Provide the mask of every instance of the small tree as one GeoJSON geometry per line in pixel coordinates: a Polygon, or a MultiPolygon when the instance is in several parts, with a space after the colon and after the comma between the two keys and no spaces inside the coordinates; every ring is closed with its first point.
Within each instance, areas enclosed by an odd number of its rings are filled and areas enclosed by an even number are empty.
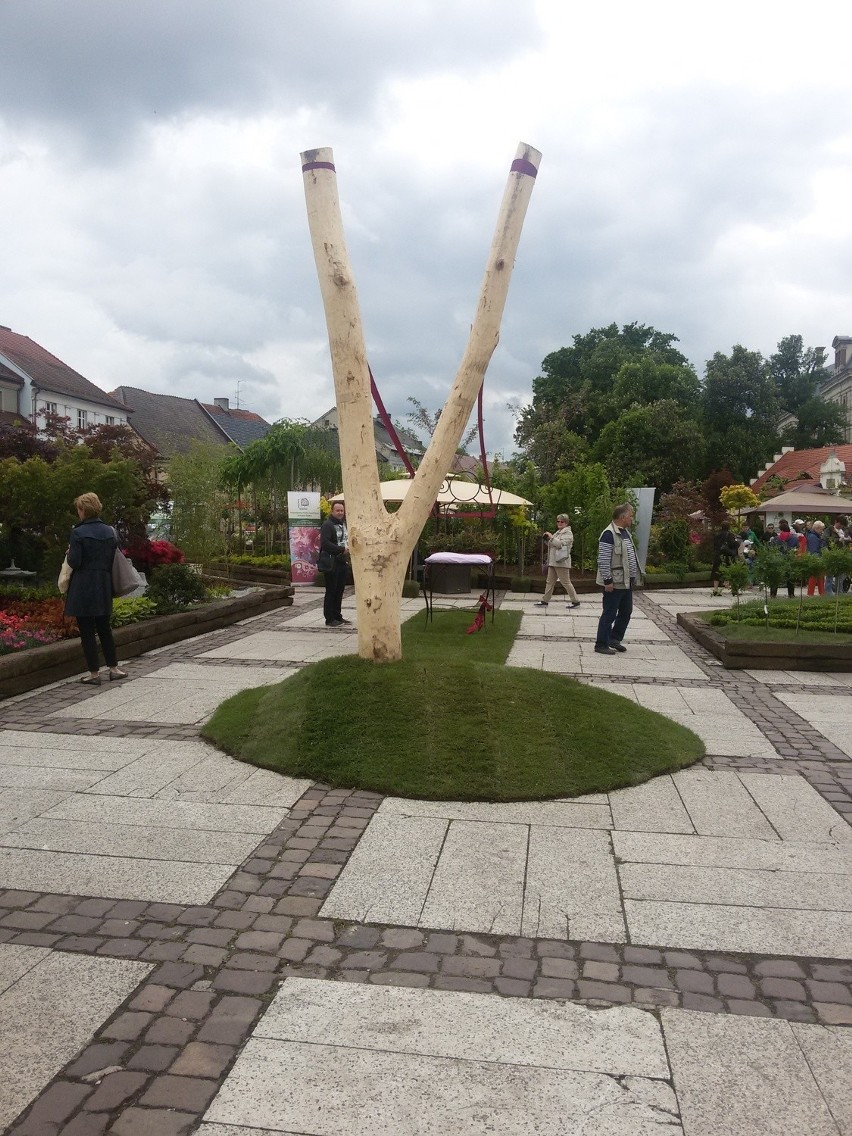
{"type": "Polygon", "coordinates": [[[745,510],[755,508],[760,504],[759,498],[745,485],[741,483],[735,483],[722,488],[719,495],[720,502],[727,511],[739,513],[745,510]]]}
{"type": "Polygon", "coordinates": [[[228,548],[226,520],[229,514],[230,496],[222,486],[222,466],[231,451],[227,447],[193,442],[188,453],[175,455],[169,462],[169,483],[173,501],[172,531],[176,542],[193,561],[206,563],[226,553],[228,548]]]}

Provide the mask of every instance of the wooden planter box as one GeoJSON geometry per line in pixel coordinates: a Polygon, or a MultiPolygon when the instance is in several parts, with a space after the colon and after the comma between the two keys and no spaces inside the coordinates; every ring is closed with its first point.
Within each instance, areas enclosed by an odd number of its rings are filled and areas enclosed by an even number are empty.
{"type": "Polygon", "coordinates": [[[852,671],[852,645],[840,643],[801,644],[754,640],[730,640],[706,623],[699,613],[678,613],[677,622],[728,669],[745,669],[844,672],[852,671]]]}
{"type": "MultiPolygon", "coordinates": [[[[121,659],[136,657],[154,649],[228,626],[257,614],[293,603],[293,589],[289,587],[269,587],[250,595],[207,603],[188,611],[157,617],[138,623],[114,629],[113,635],[121,659]]],[[[75,638],[25,650],[0,657],[0,700],[82,672],[86,669],[79,639],[75,638]]]]}
{"type": "Polygon", "coordinates": [[[203,575],[207,577],[217,579],[235,580],[248,583],[267,584],[286,586],[291,583],[290,573],[286,571],[245,565],[228,565],[223,562],[214,562],[204,567],[203,575]]]}

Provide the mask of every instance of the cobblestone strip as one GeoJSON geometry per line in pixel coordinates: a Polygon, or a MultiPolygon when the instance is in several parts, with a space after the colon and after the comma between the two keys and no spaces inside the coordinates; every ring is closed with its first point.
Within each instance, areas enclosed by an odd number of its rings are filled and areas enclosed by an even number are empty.
{"type": "Polygon", "coordinates": [[[261,843],[208,905],[193,906],[9,891],[0,894],[0,941],[151,962],[156,969],[10,1129],[11,1136],[96,1136],[109,1130],[122,1136],[182,1136],[196,1126],[281,979],[292,976],[526,997],[580,1000],[597,1006],[632,1003],[651,1009],[662,1006],[852,1026],[852,964],[822,959],[799,959],[450,932],[320,919],[320,907],[382,799],[376,794],[314,786],[299,801],[285,821],[261,843]]]}

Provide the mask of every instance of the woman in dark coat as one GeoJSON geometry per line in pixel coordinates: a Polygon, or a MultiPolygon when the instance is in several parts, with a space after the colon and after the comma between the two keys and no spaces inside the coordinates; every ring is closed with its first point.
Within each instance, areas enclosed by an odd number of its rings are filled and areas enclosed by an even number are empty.
{"type": "Polygon", "coordinates": [[[117,544],[115,531],[100,520],[101,502],[95,493],[85,493],[77,498],[74,503],[80,520],[72,529],[67,556],[72,572],[65,605],[65,614],[76,618],[89,675],[81,680],[85,685],[101,685],[96,638],[97,633],[109,670],[109,680],[118,680],[128,676],[118,668],[118,660],[110,625],[113,595],[112,586],[112,566],[117,544]]]}

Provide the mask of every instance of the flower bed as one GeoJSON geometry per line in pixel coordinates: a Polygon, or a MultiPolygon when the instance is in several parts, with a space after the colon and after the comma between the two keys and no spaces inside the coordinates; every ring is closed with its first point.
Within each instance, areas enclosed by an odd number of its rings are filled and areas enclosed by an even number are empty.
{"type": "MultiPolygon", "coordinates": [[[[201,604],[187,611],[152,618],[116,628],[114,638],[121,660],[136,657],[154,649],[228,626],[266,611],[293,603],[293,589],[289,587],[263,587],[248,595],[201,604]]],[[[0,656],[0,699],[26,692],[81,672],[85,669],[79,642],[74,640],[63,640],[0,656]]]]}

